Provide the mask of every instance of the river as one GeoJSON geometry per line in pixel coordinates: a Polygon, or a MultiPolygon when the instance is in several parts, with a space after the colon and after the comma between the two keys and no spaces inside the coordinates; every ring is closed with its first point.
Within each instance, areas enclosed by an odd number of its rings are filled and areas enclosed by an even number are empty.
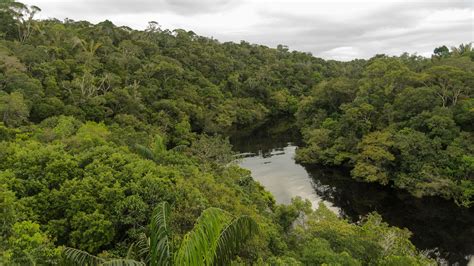
{"type": "Polygon", "coordinates": [[[355,222],[361,217],[376,210],[389,225],[408,229],[413,233],[412,241],[418,248],[426,251],[431,257],[436,258],[441,265],[474,265],[474,208],[467,209],[458,207],[452,202],[436,197],[415,198],[406,192],[377,184],[358,182],[350,178],[349,172],[343,169],[325,168],[313,165],[301,165],[295,162],[294,157],[295,152],[300,144],[301,137],[292,122],[282,120],[277,122],[269,123],[250,129],[233,134],[230,139],[235,151],[245,155],[240,161],[241,167],[248,169],[252,172],[252,176],[269,190],[274,196],[278,203],[286,204],[290,202],[292,197],[299,196],[312,202],[314,207],[321,201],[341,216],[355,222]]]}

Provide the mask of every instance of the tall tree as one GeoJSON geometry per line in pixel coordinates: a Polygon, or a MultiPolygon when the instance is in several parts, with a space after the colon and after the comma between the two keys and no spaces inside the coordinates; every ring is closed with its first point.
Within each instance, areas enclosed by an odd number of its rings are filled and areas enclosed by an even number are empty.
{"type": "Polygon", "coordinates": [[[34,16],[42,10],[38,7],[33,5],[29,6],[20,2],[12,1],[4,1],[0,7],[1,9],[8,10],[12,16],[15,20],[17,25],[18,39],[22,44],[27,41],[33,32],[34,30],[38,29],[38,25],[34,19],[34,16]]]}

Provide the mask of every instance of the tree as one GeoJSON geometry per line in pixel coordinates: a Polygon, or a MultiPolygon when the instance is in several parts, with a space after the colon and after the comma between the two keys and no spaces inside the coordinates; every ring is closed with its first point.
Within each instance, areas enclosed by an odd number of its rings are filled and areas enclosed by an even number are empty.
{"type": "Polygon", "coordinates": [[[330,246],[330,244],[327,240],[318,238],[314,238],[306,245],[304,247],[301,260],[306,265],[362,265],[360,262],[350,256],[350,254],[346,252],[335,252],[330,246]]]}
{"type": "Polygon", "coordinates": [[[342,104],[351,102],[354,100],[356,92],[356,86],[354,83],[354,81],[344,77],[336,78],[321,82],[313,89],[312,94],[314,100],[313,104],[319,108],[322,108],[330,113],[337,112],[342,104]]]}
{"type": "Polygon", "coordinates": [[[444,45],[436,48],[435,48],[433,53],[439,58],[443,58],[448,57],[450,53],[449,54],[449,49],[444,45]]]}
{"type": "Polygon", "coordinates": [[[467,76],[467,73],[460,69],[452,66],[443,65],[441,66],[435,66],[426,71],[428,75],[426,81],[429,86],[434,86],[437,90],[438,95],[442,101],[442,107],[448,106],[449,103],[456,105],[459,98],[465,93],[469,91],[469,88],[464,82],[467,76]]]}
{"type": "Polygon", "coordinates": [[[30,221],[16,222],[12,227],[12,233],[8,240],[7,259],[6,264],[13,263],[11,264],[30,265],[50,265],[57,261],[61,253],[61,248],[56,248],[47,235],[40,230],[40,225],[30,221]]]}
{"type": "Polygon", "coordinates": [[[458,47],[452,47],[451,50],[453,55],[456,56],[470,56],[473,51],[472,43],[467,43],[469,44],[462,44],[458,47]]]}
{"type": "Polygon", "coordinates": [[[197,220],[193,230],[185,235],[178,249],[173,253],[171,229],[169,224],[170,210],[168,203],[162,202],[155,209],[151,218],[150,227],[150,237],[143,239],[130,249],[138,247],[139,260],[123,259],[113,259],[109,260],[100,258],[83,251],[70,248],[66,248],[63,254],[66,260],[79,265],[144,265],[145,263],[152,266],[171,265],[225,265],[229,263],[245,242],[257,232],[257,225],[255,221],[248,216],[244,216],[234,217],[229,213],[218,208],[209,208],[205,210],[197,220]]]}
{"type": "MultiPolygon", "coordinates": [[[[16,200],[15,193],[7,189],[6,185],[1,185],[0,188],[0,235],[1,237],[0,242],[0,246],[5,247],[7,244],[7,240],[12,231],[12,225],[17,221],[18,217],[18,210],[20,206],[16,200]]],[[[0,248],[0,251],[2,251],[2,248],[0,248]]]]}
{"type": "Polygon", "coordinates": [[[158,135],[155,135],[151,146],[150,147],[146,147],[142,145],[139,144],[135,145],[135,147],[138,153],[142,156],[147,159],[152,160],[158,163],[162,158],[167,149],[166,150],[166,145],[165,141],[162,136],[157,134],[158,135]]]}
{"type": "Polygon", "coordinates": [[[85,40],[75,37],[77,38],[73,38],[74,46],[80,46],[82,51],[82,56],[80,59],[84,62],[84,66],[86,73],[90,73],[98,63],[96,59],[95,60],[95,55],[97,51],[102,45],[102,43],[98,42],[96,43],[93,39],[89,42],[85,40]]]}
{"type": "Polygon", "coordinates": [[[12,16],[16,21],[19,41],[22,43],[26,42],[29,38],[34,30],[38,29],[34,16],[42,10],[38,7],[33,5],[31,6],[26,5],[20,2],[12,1],[7,1],[7,3],[2,3],[1,9],[5,9],[9,11],[12,15],[12,16]]]}
{"type": "Polygon", "coordinates": [[[188,151],[194,156],[202,163],[212,163],[216,165],[225,165],[231,163],[235,158],[235,154],[232,150],[232,146],[230,145],[229,140],[220,136],[215,136],[201,135],[198,139],[194,141],[188,151]]]}
{"type": "Polygon", "coordinates": [[[381,216],[375,213],[369,214],[356,224],[349,223],[347,220],[341,219],[334,212],[329,209],[321,202],[317,210],[312,210],[306,215],[303,223],[294,225],[292,230],[288,233],[291,240],[295,242],[290,249],[296,253],[296,257],[306,265],[388,265],[381,263],[393,256],[402,257],[409,261],[415,261],[415,263],[407,265],[433,265],[433,261],[428,259],[417,251],[415,247],[409,240],[411,234],[408,230],[392,227],[382,221],[381,216]]]}
{"type": "Polygon", "coordinates": [[[8,126],[12,127],[16,127],[28,123],[29,109],[24,99],[22,94],[18,92],[13,92],[10,94],[0,95],[0,115],[3,122],[8,126]]]}
{"type": "Polygon", "coordinates": [[[0,2],[0,21],[2,21],[1,25],[0,26],[0,38],[3,37],[6,39],[14,39],[16,36],[16,24],[11,12],[10,13],[9,7],[13,1],[11,0],[3,0],[1,1],[0,2]]]}
{"type": "Polygon", "coordinates": [[[441,105],[441,101],[438,96],[436,89],[432,88],[422,87],[415,88],[409,87],[399,93],[396,97],[393,104],[393,116],[396,121],[405,121],[425,111],[429,111],[436,107],[441,105]]]}
{"type": "Polygon", "coordinates": [[[90,214],[82,212],[79,212],[72,217],[71,224],[72,231],[71,234],[71,242],[76,246],[82,249],[86,250],[90,252],[97,252],[99,248],[108,244],[111,242],[114,236],[114,231],[112,222],[103,214],[102,214],[97,210],[90,214]]]}
{"type": "Polygon", "coordinates": [[[351,173],[354,177],[362,179],[369,182],[379,182],[383,184],[387,184],[389,180],[389,170],[386,168],[390,166],[391,162],[395,160],[395,156],[390,151],[394,144],[392,137],[390,132],[381,132],[378,131],[367,134],[359,144],[358,147],[360,151],[357,156],[355,166],[351,173]]]}
{"type": "MultiPolygon", "coordinates": [[[[436,150],[434,149],[432,141],[423,133],[409,128],[404,128],[396,133],[394,137],[395,147],[398,151],[397,154],[397,161],[399,161],[399,171],[407,173],[413,173],[417,175],[421,175],[422,168],[425,163],[434,160],[434,154],[436,150]]],[[[412,182],[416,182],[416,178],[413,178],[412,182]]]]}

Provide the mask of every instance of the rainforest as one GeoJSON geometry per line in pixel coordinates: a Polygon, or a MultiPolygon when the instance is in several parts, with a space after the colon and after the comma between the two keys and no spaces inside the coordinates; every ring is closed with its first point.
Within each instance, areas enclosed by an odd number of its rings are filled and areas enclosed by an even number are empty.
{"type": "MultiPolygon", "coordinates": [[[[474,52],[470,43],[449,48],[441,44],[427,57],[405,53],[399,56],[379,55],[345,62],[318,58],[309,53],[293,51],[283,45],[272,48],[247,42],[223,42],[180,29],[168,30],[151,21],[144,31],[116,25],[107,20],[96,24],[68,19],[35,19],[41,8],[9,0],[0,1],[0,265],[383,265],[436,265],[439,261],[411,242],[412,232],[387,223],[379,213],[373,211],[354,220],[336,213],[322,202],[317,206],[298,196],[283,205],[246,169],[239,166],[240,150],[230,144],[229,138],[269,122],[287,120],[296,128],[299,143],[295,156],[295,162],[313,167],[345,171],[350,182],[366,182],[403,192],[415,198],[437,198],[466,214],[474,211],[474,52]]],[[[474,238],[473,220],[468,222],[470,238],[474,238]]]]}

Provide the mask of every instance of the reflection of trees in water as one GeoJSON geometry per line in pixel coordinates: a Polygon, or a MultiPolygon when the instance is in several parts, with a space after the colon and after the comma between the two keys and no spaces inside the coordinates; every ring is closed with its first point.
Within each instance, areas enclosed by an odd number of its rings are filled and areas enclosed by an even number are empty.
{"type": "Polygon", "coordinates": [[[258,154],[264,157],[268,157],[272,155],[272,151],[282,151],[289,143],[300,139],[299,132],[295,125],[293,120],[289,119],[280,119],[282,120],[271,121],[250,129],[236,131],[231,135],[230,140],[236,151],[243,152],[250,152],[258,154]]]}
{"type": "Polygon", "coordinates": [[[466,256],[474,253],[474,208],[468,209],[460,208],[450,201],[435,197],[416,198],[405,192],[374,184],[357,182],[349,177],[349,172],[336,169],[325,169],[314,166],[304,166],[313,179],[315,192],[323,199],[330,202],[341,209],[341,215],[350,220],[355,221],[372,211],[376,211],[381,214],[385,221],[391,225],[399,227],[405,227],[414,233],[412,241],[418,248],[423,249],[437,250],[439,256],[447,258],[450,263],[457,262],[467,264],[466,256]]]}
{"type": "MultiPolygon", "coordinates": [[[[434,250],[438,247],[439,256],[448,259],[449,263],[459,262],[463,265],[467,264],[466,256],[474,253],[474,208],[468,209],[459,208],[452,202],[440,198],[428,197],[422,199],[416,198],[404,191],[396,190],[376,184],[358,182],[350,178],[349,172],[339,169],[330,169],[312,165],[304,167],[313,180],[313,187],[316,194],[324,200],[332,203],[336,207],[340,208],[342,216],[352,221],[357,221],[360,217],[376,210],[390,225],[407,228],[414,233],[412,241],[418,248],[434,250]]],[[[278,152],[283,152],[288,143],[300,140],[300,136],[292,121],[278,120],[244,131],[239,131],[230,138],[235,151],[254,153],[266,158],[278,152]]]]}

